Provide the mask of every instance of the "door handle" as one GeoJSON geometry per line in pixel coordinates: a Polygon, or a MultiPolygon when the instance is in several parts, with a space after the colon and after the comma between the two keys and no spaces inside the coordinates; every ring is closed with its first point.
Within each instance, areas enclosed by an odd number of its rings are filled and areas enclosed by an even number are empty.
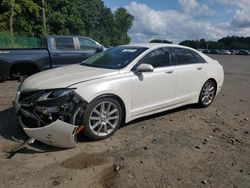
{"type": "Polygon", "coordinates": [[[169,70],[164,73],[170,74],[174,72],[173,70],[169,70]]]}
{"type": "Polygon", "coordinates": [[[202,70],[202,67],[197,67],[197,70],[202,70]]]}
{"type": "Polygon", "coordinates": [[[59,54],[53,54],[53,57],[59,57],[61,55],[59,54]]]}

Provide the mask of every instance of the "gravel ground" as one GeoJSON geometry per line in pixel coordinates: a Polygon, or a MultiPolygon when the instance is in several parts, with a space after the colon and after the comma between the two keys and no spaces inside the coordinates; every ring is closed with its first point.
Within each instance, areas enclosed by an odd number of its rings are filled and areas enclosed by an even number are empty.
{"type": "Polygon", "coordinates": [[[238,56],[220,56],[212,56],[224,65],[225,81],[222,91],[216,98],[211,106],[205,109],[200,109],[192,105],[140,119],[126,125],[119,129],[112,137],[102,141],[92,142],[81,136],[77,149],[63,150],[55,148],[36,142],[30,147],[23,149],[11,159],[6,159],[8,152],[28,138],[20,127],[11,107],[11,103],[15,96],[18,85],[15,81],[0,83],[0,164],[1,168],[0,175],[0,187],[70,187],[150,187],[250,187],[250,125],[249,121],[250,115],[250,57],[238,56]]]}

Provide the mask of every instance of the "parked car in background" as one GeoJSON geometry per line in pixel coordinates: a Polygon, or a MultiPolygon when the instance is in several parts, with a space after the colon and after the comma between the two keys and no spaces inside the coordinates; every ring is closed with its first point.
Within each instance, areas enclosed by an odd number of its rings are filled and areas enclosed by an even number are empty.
{"type": "Polygon", "coordinates": [[[231,54],[232,55],[236,55],[237,54],[237,50],[230,50],[231,54]]]}
{"type": "Polygon", "coordinates": [[[67,65],[79,63],[93,55],[104,50],[104,47],[97,42],[89,38],[82,36],[48,36],[46,40],[47,40],[47,48],[43,49],[0,49],[0,80],[5,80],[11,78],[19,78],[26,77],[35,73],[45,70],[67,65]]]}
{"type": "Polygon", "coordinates": [[[250,52],[247,50],[239,50],[237,53],[237,55],[250,55],[250,52]]]}
{"type": "Polygon", "coordinates": [[[215,49],[211,49],[210,52],[210,54],[221,54],[221,52],[219,50],[215,49]]]}
{"type": "Polygon", "coordinates": [[[210,54],[210,50],[208,49],[204,49],[203,48],[202,53],[206,54],[210,54]]]}
{"type": "Polygon", "coordinates": [[[231,52],[227,50],[222,49],[220,50],[221,54],[226,55],[231,55],[231,52]]]}
{"type": "Polygon", "coordinates": [[[28,78],[21,84],[14,104],[19,118],[20,123],[27,135],[49,145],[67,148],[76,147],[75,137],[82,129],[84,134],[93,140],[98,140],[106,138],[112,135],[119,127],[122,123],[126,123],[135,119],[175,108],[189,104],[198,103],[200,107],[205,107],[209,106],[222,87],[224,76],[223,68],[217,61],[194,49],[178,45],[168,44],[135,44],[119,46],[97,54],[78,65],[73,65],[59,68],[38,73],[28,78]]]}

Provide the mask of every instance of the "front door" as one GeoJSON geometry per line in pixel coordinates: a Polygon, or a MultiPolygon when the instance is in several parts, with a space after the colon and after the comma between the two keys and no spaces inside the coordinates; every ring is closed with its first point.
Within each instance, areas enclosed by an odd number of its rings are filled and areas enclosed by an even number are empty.
{"type": "Polygon", "coordinates": [[[169,105],[173,104],[173,99],[175,96],[175,89],[176,79],[175,66],[171,63],[171,59],[170,50],[167,48],[160,48],[155,50],[154,50],[142,58],[136,66],[140,64],[151,64],[154,68],[154,72],[135,73],[131,73],[132,82],[132,86],[133,102],[132,116],[137,116],[141,114],[147,113],[167,107],[169,105]]]}

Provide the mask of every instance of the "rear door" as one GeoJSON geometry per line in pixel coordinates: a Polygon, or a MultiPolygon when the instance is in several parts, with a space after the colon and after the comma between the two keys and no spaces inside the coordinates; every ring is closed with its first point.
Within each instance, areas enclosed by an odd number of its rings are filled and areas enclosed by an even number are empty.
{"type": "Polygon", "coordinates": [[[186,102],[193,99],[197,98],[200,92],[200,90],[205,81],[206,75],[206,64],[204,60],[195,52],[191,50],[184,48],[173,48],[173,49],[175,56],[176,72],[177,76],[176,93],[176,101],[179,103],[186,102]]]}
{"type": "Polygon", "coordinates": [[[63,36],[65,37],[54,37],[51,42],[52,47],[50,53],[51,54],[52,66],[53,68],[57,67],[71,64],[80,63],[82,60],[81,52],[80,54],[78,50],[77,52],[76,38],[74,37],[67,37],[63,36]]]}
{"type": "Polygon", "coordinates": [[[154,50],[143,57],[133,69],[135,70],[138,65],[143,64],[151,64],[154,68],[154,72],[135,73],[131,73],[132,81],[133,108],[132,113],[133,116],[137,116],[141,114],[149,113],[153,111],[158,110],[167,106],[173,104],[173,100],[175,96],[175,90],[176,78],[175,67],[171,61],[171,53],[169,48],[160,48],[155,50],[154,50]]]}

